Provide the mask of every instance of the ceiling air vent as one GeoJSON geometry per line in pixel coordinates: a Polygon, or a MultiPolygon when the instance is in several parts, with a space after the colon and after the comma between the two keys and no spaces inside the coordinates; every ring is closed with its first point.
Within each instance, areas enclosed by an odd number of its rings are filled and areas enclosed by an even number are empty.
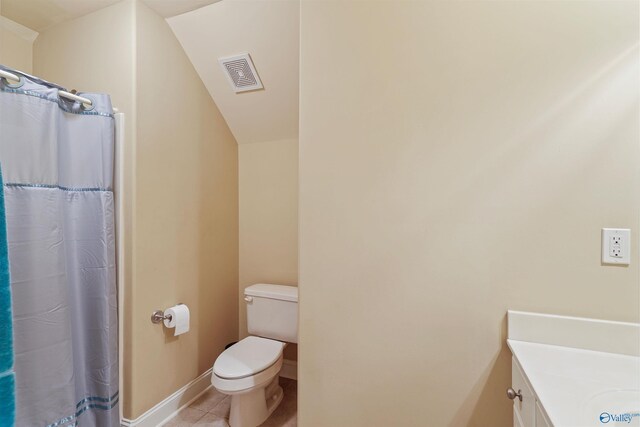
{"type": "Polygon", "coordinates": [[[233,89],[236,93],[255,90],[264,88],[249,55],[246,53],[230,57],[220,58],[218,60],[225,72],[233,89]]]}

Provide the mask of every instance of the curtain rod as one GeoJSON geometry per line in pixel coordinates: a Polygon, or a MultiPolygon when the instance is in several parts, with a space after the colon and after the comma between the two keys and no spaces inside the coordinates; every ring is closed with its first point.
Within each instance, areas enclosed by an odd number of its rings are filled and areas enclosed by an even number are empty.
{"type": "MultiPolygon", "coordinates": [[[[88,105],[93,105],[91,100],[85,97],[79,96],[69,92],[63,90],[59,90],[59,96],[88,105]]],[[[14,74],[0,69],[0,77],[18,82],[21,80],[20,76],[14,74]]]]}

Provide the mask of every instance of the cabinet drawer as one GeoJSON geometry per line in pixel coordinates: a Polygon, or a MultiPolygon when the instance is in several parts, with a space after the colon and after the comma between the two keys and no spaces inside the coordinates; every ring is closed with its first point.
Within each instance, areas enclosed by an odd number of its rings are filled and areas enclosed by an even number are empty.
{"type": "Polygon", "coordinates": [[[535,427],[536,425],[535,413],[536,409],[536,403],[534,395],[531,388],[528,384],[515,358],[512,358],[512,387],[516,392],[520,392],[522,396],[522,402],[516,397],[514,400],[514,411],[516,411],[524,427],[535,427]]]}

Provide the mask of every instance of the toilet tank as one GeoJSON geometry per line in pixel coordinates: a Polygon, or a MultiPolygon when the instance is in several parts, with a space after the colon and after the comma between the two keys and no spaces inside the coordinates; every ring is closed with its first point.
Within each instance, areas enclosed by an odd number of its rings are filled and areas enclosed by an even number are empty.
{"type": "Polygon", "coordinates": [[[245,288],[244,292],[247,312],[247,325],[249,334],[285,342],[298,343],[298,287],[268,284],[256,284],[245,288]]]}

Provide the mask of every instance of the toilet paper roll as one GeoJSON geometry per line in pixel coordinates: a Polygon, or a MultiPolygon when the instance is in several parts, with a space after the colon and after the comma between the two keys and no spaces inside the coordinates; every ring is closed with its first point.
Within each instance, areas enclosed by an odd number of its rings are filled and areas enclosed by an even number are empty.
{"type": "Polygon", "coordinates": [[[165,327],[170,328],[175,328],[174,333],[174,337],[189,331],[190,315],[189,309],[185,304],[180,304],[169,308],[164,311],[165,316],[171,316],[171,319],[165,319],[164,322],[165,327]]]}

